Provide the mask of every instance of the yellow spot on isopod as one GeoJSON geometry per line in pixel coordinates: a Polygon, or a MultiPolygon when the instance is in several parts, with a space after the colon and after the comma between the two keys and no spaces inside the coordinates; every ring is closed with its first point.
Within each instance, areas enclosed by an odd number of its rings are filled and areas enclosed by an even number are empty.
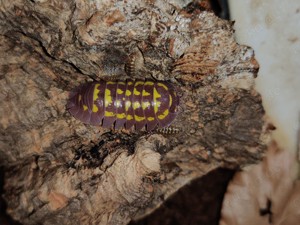
{"type": "Polygon", "coordinates": [[[157,113],[158,111],[159,106],[160,108],[161,102],[159,101],[154,101],[153,104],[154,108],[154,112],[157,113]]]}
{"type": "Polygon", "coordinates": [[[142,102],[142,109],[145,110],[145,109],[150,107],[150,102],[142,102]]]}
{"type": "Polygon", "coordinates": [[[114,112],[105,111],[105,112],[104,116],[109,117],[114,117],[115,116],[114,112]]]}
{"type": "Polygon", "coordinates": [[[157,85],[162,87],[166,90],[168,90],[168,88],[165,84],[158,82],[157,85]]]}
{"type": "Polygon", "coordinates": [[[112,105],[112,101],[111,92],[107,87],[105,90],[105,98],[104,96],[105,103],[105,107],[108,107],[111,103],[112,105]]]}
{"type": "Polygon", "coordinates": [[[116,100],[115,103],[115,107],[118,108],[122,107],[122,104],[120,100],[116,100]]]}
{"type": "Polygon", "coordinates": [[[139,122],[144,120],[146,118],[144,117],[139,117],[141,116],[134,115],[135,121],[139,122]]]}
{"type": "Polygon", "coordinates": [[[129,107],[130,109],[131,103],[130,101],[126,101],[125,104],[125,111],[128,111],[129,107]]]}
{"type": "Polygon", "coordinates": [[[88,110],[88,106],[87,105],[83,105],[83,107],[84,111],[88,110]]]}
{"type": "Polygon", "coordinates": [[[156,100],[162,97],[161,96],[157,91],[155,87],[153,93],[154,97],[153,95],[153,100],[154,112],[156,113],[158,112],[158,108],[160,107],[161,102],[156,100]]]}
{"type": "Polygon", "coordinates": [[[151,81],[146,81],[144,85],[149,85],[150,86],[155,84],[151,81]]]}
{"type": "Polygon", "coordinates": [[[93,107],[92,111],[94,112],[98,112],[98,107],[94,104],[93,103],[93,107]]]}
{"type": "Polygon", "coordinates": [[[173,96],[169,95],[169,107],[171,107],[172,103],[172,97],[173,96]]]}
{"type": "Polygon", "coordinates": [[[133,118],[133,116],[128,114],[126,117],[126,120],[132,120],[133,118]]]}
{"type": "Polygon", "coordinates": [[[150,93],[145,91],[144,89],[142,92],[142,96],[149,96],[150,94],[150,93]]]}
{"type": "Polygon", "coordinates": [[[79,103],[82,99],[82,95],[79,95],[78,97],[78,101],[79,103]]]}
{"type": "Polygon", "coordinates": [[[161,97],[161,96],[157,91],[155,87],[154,90],[154,99],[157,99],[161,97]]]}
{"type": "Polygon", "coordinates": [[[131,94],[132,93],[128,90],[127,89],[125,94],[126,96],[130,96],[131,94]]]}
{"type": "Polygon", "coordinates": [[[149,121],[153,121],[154,119],[154,117],[147,117],[148,122],[149,121]]]}
{"type": "Polygon", "coordinates": [[[100,85],[101,84],[96,84],[94,88],[93,95],[93,101],[97,100],[98,99],[98,95],[100,91],[98,88],[100,85]]]}
{"type": "MultiPolygon", "coordinates": [[[[93,103],[98,99],[98,95],[100,91],[98,88],[100,85],[101,84],[96,84],[94,88],[93,95],[93,103]]],[[[98,112],[98,108],[94,103],[93,106],[92,111],[94,112],[98,112]]]]}
{"type": "Polygon", "coordinates": [[[124,91],[118,88],[117,90],[117,94],[123,94],[124,92],[124,91]]]}
{"type": "Polygon", "coordinates": [[[133,109],[135,110],[139,108],[140,108],[141,105],[140,104],[138,101],[135,101],[133,104],[133,109]]]}
{"type": "Polygon", "coordinates": [[[158,119],[162,120],[169,114],[169,110],[167,109],[162,113],[164,114],[158,115],[158,119]]]}
{"type": "Polygon", "coordinates": [[[115,84],[117,82],[111,81],[109,81],[105,84],[115,84]]]}
{"type": "Polygon", "coordinates": [[[137,89],[135,87],[133,93],[134,91],[134,95],[138,96],[142,93],[138,91],[137,90],[137,89]]]}
{"type": "Polygon", "coordinates": [[[126,114],[124,113],[120,113],[122,114],[117,114],[117,118],[120,119],[124,119],[126,116],[126,114]]]}
{"type": "Polygon", "coordinates": [[[137,81],[134,86],[134,92],[133,90],[135,96],[136,95],[138,96],[142,93],[137,90],[137,86],[145,84],[143,83],[145,82],[137,81]]]}

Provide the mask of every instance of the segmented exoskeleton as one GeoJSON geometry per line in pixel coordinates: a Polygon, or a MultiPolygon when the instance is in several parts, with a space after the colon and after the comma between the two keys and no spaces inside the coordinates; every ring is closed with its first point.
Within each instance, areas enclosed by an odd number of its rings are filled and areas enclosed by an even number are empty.
{"type": "Polygon", "coordinates": [[[110,127],[114,124],[115,130],[124,127],[129,130],[134,124],[137,131],[146,126],[146,131],[150,131],[156,128],[161,128],[169,126],[176,116],[178,111],[179,99],[173,86],[169,83],[161,81],[143,80],[109,81],[102,80],[98,82],[92,82],[84,84],[76,88],[71,94],[70,99],[67,105],[67,108],[74,117],[85,123],[93,125],[101,125],[104,127],[110,127]]]}

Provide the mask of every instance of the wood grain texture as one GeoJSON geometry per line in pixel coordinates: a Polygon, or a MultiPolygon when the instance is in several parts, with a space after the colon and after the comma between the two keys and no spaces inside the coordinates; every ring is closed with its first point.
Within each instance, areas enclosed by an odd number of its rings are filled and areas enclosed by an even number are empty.
{"type": "Polygon", "coordinates": [[[7,203],[7,212],[16,220],[24,224],[127,224],[130,220],[142,217],[155,209],[171,195],[193,179],[198,178],[219,167],[236,168],[258,162],[264,153],[268,135],[260,96],[253,88],[258,66],[251,48],[237,44],[234,39],[232,23],[217,18],[213,13],[196,6],[183,8],[175,1],[171,4],[164,0],[148,1],[85,1],[81,0],[53,1],[4,1],[0,4],[0,163],[5,169],[4,197],[7,203]],[[181,94],[181,110],[173,124],[183,132],[167,136],[160,134],[122,130],[118,131],[86,125],[72,118],[65,108],[69,91],[80,84],[90,80],[116,76],[126,78],[125,64],[133,53],[141,58],[134,74],[139,78],[154,78],[171,82],[181,94]]]}

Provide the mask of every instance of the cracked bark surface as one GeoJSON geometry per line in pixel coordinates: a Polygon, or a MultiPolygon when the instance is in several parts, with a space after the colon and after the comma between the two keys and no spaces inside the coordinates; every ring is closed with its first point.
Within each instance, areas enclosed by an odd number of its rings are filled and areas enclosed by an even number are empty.
{"type": "Polygon", "coordinates": [[[269,132],[266,124],[260,96],[253,88],[258,66],[252,48],[237,44],[233,36],[233,24],[218,18],[211,12],[196,4],[185,7],[184,2],[158,0],[154,1],[86,1],[80,0],[54,1],[26,1],[16,0],[12,2],[4,0],[0,4],[0,162],[5,171],[3,196],[6,201],[8,214],[15,220],[25,224],[127,224],[130,220],[141,218],[160,206],[167,198],[193,179],[199,178],[220,167],[235,168],[258,162],[263,155],[269,132]],[[117,131],[85,125],[71,117],[65,107],[69,91],[79,84],[87,81],[110,77],[121,79],[129,78],[124,69],[129,58],[139,51],[144,63],[135,67],[135,78],[151,78],[171,81],[182,94],[180,101],[181,110],[173,125],[180,129],[180,133],[172,135],[121,130],[117,131]]]}

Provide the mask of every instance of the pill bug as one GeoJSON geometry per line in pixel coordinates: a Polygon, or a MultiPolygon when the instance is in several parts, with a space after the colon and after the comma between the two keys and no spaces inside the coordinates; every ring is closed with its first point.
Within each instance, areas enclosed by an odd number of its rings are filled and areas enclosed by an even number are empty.
{"type": "Polygon", "coordinates": [[[142,80],[110,81],[102,80],[98,82],[92,82],[81,85],[71,92],[69,101],[67,105],[68,111],[77,119],[87,124],[96,125],[101,125],[104,127],[110,127],[114,125],[115,129],[119,129],[125,126],[125,129],[129,129],[134,125],[136,130],[140,130],[145,126],[147,131],[153,130],[156,128],[163,128],[169,126],[175,118],[177,114],[179,102],[179,98],[174,87],[170,83],[162,81],[142,80]]]}

